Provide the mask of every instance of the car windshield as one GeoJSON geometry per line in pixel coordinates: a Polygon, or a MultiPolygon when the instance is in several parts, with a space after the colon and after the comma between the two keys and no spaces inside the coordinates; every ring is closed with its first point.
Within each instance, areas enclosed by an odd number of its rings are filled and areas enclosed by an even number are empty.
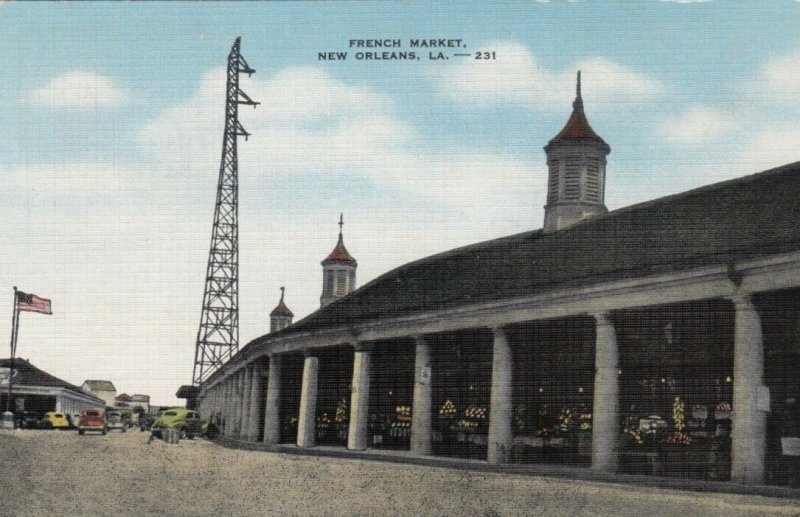
{"type": "Polygon", "coordinates": [[[168,411],[164,413],[164,416],[177,416],[177,412],[172,411],[168,411]]]}

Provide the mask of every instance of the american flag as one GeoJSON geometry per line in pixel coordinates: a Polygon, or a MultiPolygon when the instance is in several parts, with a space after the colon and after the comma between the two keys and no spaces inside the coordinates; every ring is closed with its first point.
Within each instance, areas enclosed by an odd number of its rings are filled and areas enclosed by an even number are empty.
{"type": "Polygon", "coordinates": [[[16,307],[18,311],[25,311],[36,312],[46,314],[52,314],[51,307],[51,301],[37,296],[33,294],[29,294],[19,291],[16,292],[17,298],[16,307]]]}

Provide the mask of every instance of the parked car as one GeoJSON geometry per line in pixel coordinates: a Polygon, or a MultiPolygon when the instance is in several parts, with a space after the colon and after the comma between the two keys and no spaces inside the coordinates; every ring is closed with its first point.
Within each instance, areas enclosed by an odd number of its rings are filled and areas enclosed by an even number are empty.
{"type": "Polygon", "coordinates": [[[139,425],[140,431],[150,430],[155,420],[155,416],[147,414],[139,414],[139,425]]]}
{"type": "Polygon", "coordinates": [[[71,414],[67,413],[66,416],[69,423],[70,430],[71,429],[77,429],[79,420],[79,413],[71,414]]]}
{"type": "Polygon", "coordinates": [[[162,430],[168,428],[174,428],[179,430],[181,439],[190,439],[203,434],[206,424],[201,418],[199,414],[195,411],[183,408],[176,408],[167,410],[160,414],[152,425],[151,432],[154,436],[161,437],[162,430]]]}
{"type": "Polygon", "coordinates": [[[41,419],[36,413],[28,411],[23,411],[15,413],[15,424],[16,428],[25,429],[35,429],[40,427],[40,423],[41,419]]]}
{"type": "Polygon", "coordinates": [[[107,431],[107,424],[104,412],[102,409],[83,409],[80,413],[78,421],[78,431],[81,436],[86,432],[94,431],[95,432],[101,432],[101,434],[105,435],[107,431]]]}
{"type": "Polygon", "coordinates": [[[41,427],[49,429],[69,429],[69,422],[66,417],[63,413],[55,412],[47,412],[41,422],[41,427]]]}
{"type": "Polygon", "coordinates": [[[121,412],[112,410],[107,412],[106,415],[107,429],[110,430],[116,429],[126,433],[127,424],[123,417],[121,412]]]}

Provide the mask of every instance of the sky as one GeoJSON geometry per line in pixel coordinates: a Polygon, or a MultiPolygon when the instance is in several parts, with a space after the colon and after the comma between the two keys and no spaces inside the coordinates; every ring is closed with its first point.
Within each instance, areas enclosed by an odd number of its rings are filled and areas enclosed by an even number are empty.
{"type": "Polygon", "coordinates": [[[10,342],[13,286],[52,300],[53,315],[22,313],[17,354],[44,370],[78,386],[86,379],[112,380],[118,392],[151,394],[153,404],[176,404],[177,387],[191,382],[218,176],[224,119],[226,57],[236,37],[241,36],[242,54],[256,73],[240,80],[241,89],[262,105],[240,108],[240,121],[253,136],[239,143],[240,346],[269,331],[269,312],[277,305],[282,285],[296,321],[318,309],[322,285],[321,262],[336,244],[339,214],[344,213],[344,243],[358,262],[359,286],[404,263],[452,248],[542,227],[547,172],[543,146],[560,131],[570,114],[577,70],[582,70],[582,95],[589,122],[611,147],[607,169],[606,206],[613,209],[800,160],[800,2],[793,0],[756,2],[686,1],[589,2],[498,0],[477,2],[76,3],[0,3],[0,237],[0,290],[6,289],[7,303],[0,303],[1,336],[10,342]],[[358,52],[415,52],[419,60],[358,59],[358,52]],[[462,40],[457,48],[410,48],[412,38],[462,40]],[[350,40],[401,40],[402,48],[357,48],[350,40]],[[320,60],[328,52],[348,54],[344,60],[320,60]]]}

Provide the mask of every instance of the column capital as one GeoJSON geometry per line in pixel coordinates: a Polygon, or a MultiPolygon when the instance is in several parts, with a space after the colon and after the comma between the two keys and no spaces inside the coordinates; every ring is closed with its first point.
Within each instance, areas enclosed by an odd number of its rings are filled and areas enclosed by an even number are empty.
{"type": "Polygon", "coordinates": [[[752,293],[748,291],[738,290],[734,295],[733,295],[728,298],[734,305],[737,311],[740,310],[755,310],[755,307],[752,301],[752,293]]]}
{"type": "Polygon", "coordinates": [[[355,352],[371,352],[374,350],[375,346],[374,342],[362,341],[357,341],[352,344],[355,352]]]}
{"type": "Polygon", "coordinates": [[[612,312],[608,311],[601,312],[592,314],[593,318],[595,319],[596,325],[601,326],[613,326],[613,322],[611,317],[611,313],[612,312]]]}
{"type": "Polygon", "coordinates": [[[415,343],[416,344],[422,343],[423,344],[427,344],[427,342],[426,338],[424,334],[415,334],[410,336],[415,343]]]}
{"type": "Polygon", "coordinates": [[[502,326],[495,326],[493,327],[489,327],[492,333],[496,338],[499,334],[500,335],[504,337],[508,334],[507,333],[506,329],[502,326]]]}
{"type": "Polygon", "coordinates": [[[314,350],[304,350],[302,353],[304,359],[311,358],[315,358],[319,356],[318,351],[314,350]]]}

